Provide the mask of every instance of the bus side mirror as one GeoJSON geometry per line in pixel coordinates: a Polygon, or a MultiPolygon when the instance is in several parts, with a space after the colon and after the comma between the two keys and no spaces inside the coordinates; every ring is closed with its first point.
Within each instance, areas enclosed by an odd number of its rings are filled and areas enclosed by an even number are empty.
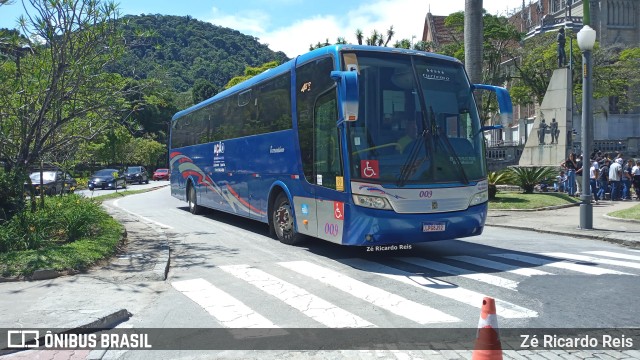
{"type": "Polygon", "coordinates": [[[490,130],[502,129],[503,127],[502,125],[498,124],[494,125],[489,125],[481,127],[479,132],[482,132],[490,130]]]}
{"type": "Polygon", "coordinates": [[[508,92],[505,88],[496,86],[481,84],[472,84],[472,90],[478,89],[491,91],[495,93],[497,98],[500,114],[501,124],[505,126],[511,123],[513,118],[513,108],[511,98],[508,92]]]}
{"type": "Polygon", "coordinates": [[[331,78],[337,83],[338,89],[338,93],[341,99],[341,105],[339,123],[343,121],[357,121],[359,108],[358,87],[358,75],[357,71],[331,71],[331,78]]]}

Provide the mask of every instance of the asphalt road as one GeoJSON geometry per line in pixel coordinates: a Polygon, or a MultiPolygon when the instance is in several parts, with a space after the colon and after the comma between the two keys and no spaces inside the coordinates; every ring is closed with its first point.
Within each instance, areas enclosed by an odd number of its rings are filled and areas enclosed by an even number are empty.
{"type": "MultiPolygon", "coordinates": [[[[640,316],[638,277],[640,273],[640,252],[604,242],[509,229],[487,227],[483,235],[473,238],[414,245],[408,250],[370,251],[366,248],[349,248],[314,239],[299,247],[287,246],[269,237],[267,224],[213,211],[197,216],[189,214],[186,203],[171,197],[167,187],[159,190],[118,199],[116,205],[165,231],[171,242],[171,264],[166,288],[150,306],[126,323],[135,328],[344,328],[476,328],[484,295],[496,298],[499,328],[606,328],[637,327],[640,316]]],[[[147,353],[127,352],[127,358],[147,358],[147,353]]]]}

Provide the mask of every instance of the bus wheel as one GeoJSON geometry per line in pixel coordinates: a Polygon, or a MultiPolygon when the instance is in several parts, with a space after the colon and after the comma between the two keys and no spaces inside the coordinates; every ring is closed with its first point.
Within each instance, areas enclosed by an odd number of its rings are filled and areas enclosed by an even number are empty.
{"type": "Polygon", "coordinates": [[[294,227],[293,216],[293,212],[287,196],[283,193],[278,195],[275,201],[271,220],[273,228],[279,241],[285,244],[292,245],[298,244],[303,241],[303,236],[301,234],[297,233],[294,227]]]}
{"type": "Polygon", "coordinates": [[[198,204],[197,203],[197,199],[196,192],[194,186],[190,186],[189,188],[188,197],[189,210],[192,214],[196,215],[200,213],[200,208],[198,204]]]}

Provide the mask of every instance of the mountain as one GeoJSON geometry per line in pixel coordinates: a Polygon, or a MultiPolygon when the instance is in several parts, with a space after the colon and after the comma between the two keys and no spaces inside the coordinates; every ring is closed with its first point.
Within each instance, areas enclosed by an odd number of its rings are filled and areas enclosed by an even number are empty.
{"type": "Polygon", "coordinates": [[[246,66],[258,66],[271,61],[285,62],[289,58],[282,52],[275,52],[259,42],[257,38],[243,34],[238,31],[194,19],[189,16],[143,15],[137,16],[125,16],[121,19],[130,51],[111,69],[125,76],[142,79],[150,77],[168,78],[167,84],[171,85],[178,93],[191,89],[197,79],[206,79],[221,89],[232,78],[243,74],[246,66]]]}

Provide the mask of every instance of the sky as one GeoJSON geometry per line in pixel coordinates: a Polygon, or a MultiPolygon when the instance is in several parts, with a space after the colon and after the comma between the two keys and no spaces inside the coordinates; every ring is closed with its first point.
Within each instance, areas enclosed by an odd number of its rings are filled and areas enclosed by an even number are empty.
{"type": "MultiPolygon", "coordinates": [[[[434,15],[448,15],[454,12],[463,11],[465,0],[352,0],[346,3],[341,0],[172,0],[128,0],[118,2],[121,15],[155,14],[185,16],[189,15],[193,18],[237,30],[244,34],[253,36],[274,51],[283,51],[289,58],[308,52],[310,44],[324,43],[327,38],[333,44],[340,35],[350,43],[356,43],[355,33],[357,29],[362,30],[366,39],[375,29],[386,35],[387,30],[392,26],[395,32],[390,44],[400,39],[421,40],[425,17],[429,11],[434,15]]],[[[16,28],[17,19],[24,11],[21,0],[14,0],[12,5],[0,6],[0,28],[16,28]]],[[[483,7],[491,14],[505,15],[522,6],[522,0],[483,0],[483,7]]]]}

